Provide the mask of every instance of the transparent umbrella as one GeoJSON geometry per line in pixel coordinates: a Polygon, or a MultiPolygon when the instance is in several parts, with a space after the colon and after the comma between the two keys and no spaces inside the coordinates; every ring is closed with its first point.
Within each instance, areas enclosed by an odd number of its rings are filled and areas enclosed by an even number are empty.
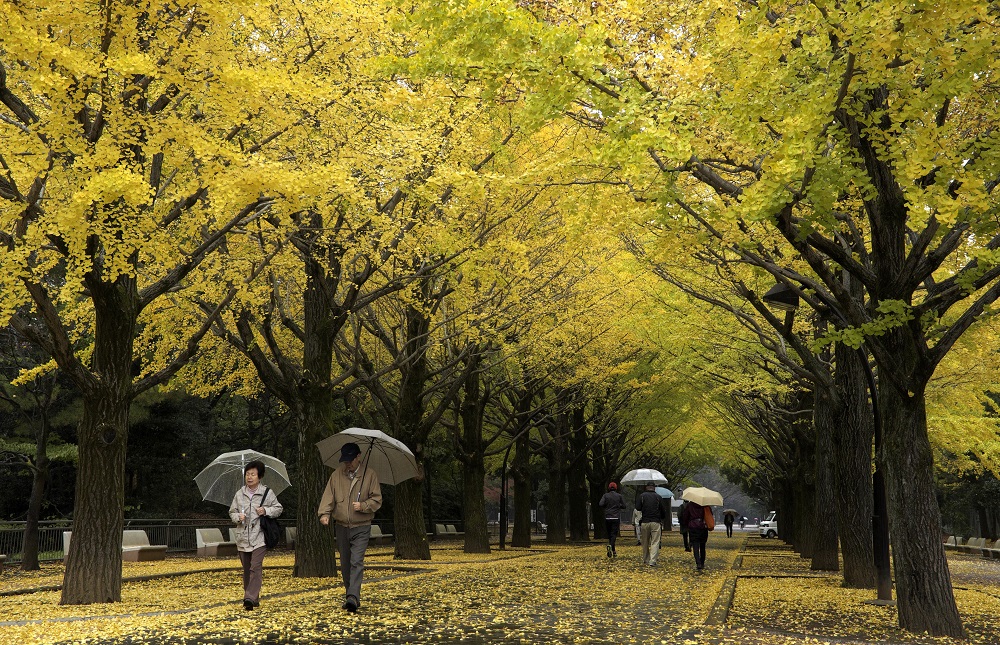
{"type": "Polygon", "coordinates": [[[194,478],[204,499],[229,506],[238,489],[244,485],[244,467],[251,462],[259,459],[265,466],[265,474],[261,482],[277,495],[291,485],[284,463],[276,458],[253,450],[242,450],[220,454],[194,478]]]}
{"type": "Polygon", "coordinates": [[[661,473],[654,469],[641,468],[639,469],[631,470],[622,477],[621,483],[637,486],[644,486],[650,484],[660,486],[664,486],[668,483],[666,477],[661,473]]]}

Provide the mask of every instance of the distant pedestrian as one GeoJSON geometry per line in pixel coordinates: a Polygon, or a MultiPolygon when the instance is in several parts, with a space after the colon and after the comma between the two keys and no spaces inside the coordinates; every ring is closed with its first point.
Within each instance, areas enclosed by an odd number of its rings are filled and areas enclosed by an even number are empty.
{"type": "Polygon", "coordinates": [[[335,524],[336,540],[340,556],[342,576],[345,589],[345,601],[342,608],[353,614],[360,606],[360,595],[364,565],[364,556],[371,536],[371,522],[376,511],[382,506],[382,496],[379,481],[373,468],[360,469],[362,452],[356,443],[346,443],[341,447],[340,466],[331,475],[324,490],[318,510],[319,520],[324,526],[330,524],[331,516],[335,524]]]}
{"type": "Polygon", "coordinates": [[[740,519],[740,527],[742,531],[745,528],[746,516],[741,516],[740,519]]]}
{"type": "Polygon", "coordinates": [[[731,538],[733,534],[734,515],[730,513],[724,513],[724,522],[726,529],[727,537],[731,538]]]}
{"type": "Polygon", "coordinates": [[[244,610],[252,610],[259,605],[259,596],[262,584],[263,559],[267,550],[264,534],[260,526],[260,517],[266,515],[275,519],[282,514],[283,508],[274,492],[261,484],[260,480],[265,475],[265,466],[262,461],[255,460],[247,464],[244,469],[245,486],[240,488],[235,494],[229,509],[230,518],[237,525],[236,536],[237,549],[243,568],[244,610]]]}
{"type": "Polygon", "coordinates": [[[637,498],[636,507],[641,514],[640,523],[640,532],[642,548],[642,563],[651,566],[656,566],[657,562],[663,522],[670,521],[669,512],[662,497],[655,492],[654,484],[648,484],[642,494],[637,498]]]}
{"type": "Polygon", "coordinates": [[[641,516],[641,512],[638,508],[634,508],[632,517],[635,535],[636,536],[637,544],[641,546],[641,536],[640,532],[641,516]]]}
{"type": "Polygon", "coordinates": [[[617,492],[617,484],[611,481],[608,486],[608,491],[602,497],[599,502],[599,506],[604,509],[605,524],[609,542],[607,546],[607,558],[617,557],[616,548],[616,542],[620,529],[621,513],[625,507],[625,503],[621,494],[617,492]]]}
{"type": "Polygon", "coordinates": [[[686,552],[690,552],[691,548],[689,540],[689,532],[687,524],[683,519],[684,510],[689,503],[688,501],[684,500],[678,509],[677,514],[679,525],[679,529],[681,533],[683,541],[684,549],[686,552]]]}
{"type": "Polygon", "coordinates": [[[692,548],[696,564],[696,570],[701,571],[705,568],[706,548],[709,530],[705,517],[706,509],[711,513],[711,508],[702,506],[690,501],[682,513],[681,523],[687,525],[692,548]]]}

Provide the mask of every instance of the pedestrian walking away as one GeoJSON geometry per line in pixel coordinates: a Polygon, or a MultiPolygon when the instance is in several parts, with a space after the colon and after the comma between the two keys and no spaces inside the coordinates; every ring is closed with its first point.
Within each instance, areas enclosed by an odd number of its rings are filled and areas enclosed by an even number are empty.
{"type": "Polygon", "coordinates": [[[724,522],[726,529],[727,537],[731,538],[733,534],[734,515],[725,512],[724,517],[724,522]]]}
{"type": "Polygon", "coordinates": [[[616,542],[620,528],[621,514],[625,507],[624,497],[617,490],[617,484],[611,481],[608,486],[608,491],[602,497],[599,502],[599,506],[603,508],[608,538],[607,553],[608,558],[616,557],[616,542]]]}
{"type": "Polygon", "coordinates": [[[701,571],[705,568],[706,548],[709,530],[705,517],[706,510],[710,513],[712,509],[689,501],[682,512],[681,523],[688,527],[689,536],[697,570],[701,571]]]}
{"type": "Polygon", "coordinates": [[[243,568],[244,609],[252,610],[258,606],[262,580],[263,561],[267,550],[260,520],[261,516],[276,518],[281,515],[283,508],[273,491],[260,483],[265,473],[265,466],[262,461],[255,460],[247,464],[244,469],[245,486],[241,487],[236,493],[229,508],[230,517],[237,526],[236,535],[237,548],[243,568]]]}
{"type": "Polygon", "coordinates": [[[632,520],[637,544],[639,547],[642,544],[640,531],[641,525],[641,512],[638,508],[634,508],[632,516],[632,520]]]}
{"type": "Polygon", "coordinates": [[[681,533],[683,541],[684,549],[686,552],[690,552],[691,548],[689,540],[689,532],[688,527],[682,516],[685,508],[690,503],[684,499],[677,511],[677,516],[679,524],[679,529],[681,533]]]}
{"type": "Polygon", "coordinates": [[[377,474],[374,469],[362,468],[361,448],[355,443],[346,443],[341,447],[340,464],[331,475],[325,488],[318,509],[319,521],[324,525],[330,525],[331,517],[335,524],[336,539],[341,563],[341,569],[345,591],[345,599],[342,608],[352,613],[357,611],[361,604],[361,586],[364,567],[364,556],[370,539],[372,518],[382,503],[382,494],[377,474]]]}
{"type": "Polygon", "coordinates": [[[642,548],[642,563],[651,566],[656,566],[658,558],[662,528],[662,523],[669,520],[669,512],[662,497],[655,492],[654,484],[647,484],[643,493],[636,499],[636,509],[641,513],[640,524],[640,532],[642,548]]]}

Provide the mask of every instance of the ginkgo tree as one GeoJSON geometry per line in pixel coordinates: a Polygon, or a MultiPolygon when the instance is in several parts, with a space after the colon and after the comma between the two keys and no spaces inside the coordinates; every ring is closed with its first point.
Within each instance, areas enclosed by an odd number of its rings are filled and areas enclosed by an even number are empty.
{"type": "Polygon", "coordinates": [[[329,103],[315,78],[295,76],[299,63],[312,54],[306,34],[286,39],[284,27],[307,14],[253,2],[94,2],[67,3],[6,1],[0,4],[0,30],[5,34],[0,59],[0,222],[0,289],[3,315],[20,332],[43,348],[86,399],[79,427],[79,461],[73,529],[61,602],[70,605],[120,600],[124,473],[130,403],[141,393],[168,381],[194,354],[213,320],[266,265],[266,254],[234,254],[226,242],[266,215],[266,229],[280,225],[286,203],[295,211],[295,197],[309,194],[312,184],[266,152],[266,147],[329,103]],[[192,294],[219,293],[208,318],[198,319],[192,294]],[[230,272],[221,280],[199,270],[213,256],[223,256],[230,272]],[[192,325],[183,333],[173,332],[184,308],[192,325]]]}
{"type": "Polygon", "coordinates": [[[429,5],[412,22],[436,47],[424,67],[435,74],[472,70],[489,86],[513,76],[530,89],[538,113],[574,119],[609,135],[600,157],[644,198],[658,200],[672,217],[687,217],[708,227],[723,222],[745,223],[747,247],[757,252],[756,262],[794,290],[809,306],[832,316],[828,339],[868,348],[878,365],[878,391],[884,440],[877,458],[886,474],[901,627],[955,637],[963,634],[939,533],[940,517],[934,496],[925,389],[936,368],[958,340],[1000,295],[1000,265],[996,258],[995,191],[1000,172],[993,118],[998,101],[994,70],[996,4],[969,1],[918,5],[903,2],[809,3],[747,1],[583,6],[577,3],[481,2],[456,12],[429,5]],[[754,225],[784,237],[785,250],[755,249],[754,225]],[[845,271],[862,289],[855,293],[840,280],[845,271]]]}

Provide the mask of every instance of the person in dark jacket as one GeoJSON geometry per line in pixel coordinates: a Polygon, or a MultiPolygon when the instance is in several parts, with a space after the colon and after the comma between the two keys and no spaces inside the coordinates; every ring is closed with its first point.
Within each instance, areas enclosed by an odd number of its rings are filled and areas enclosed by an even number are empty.
{"type": "Polygon", "coordinates": [[[604,509],[605,522],[609,543],[607,546],[607,556],[610,558],[617,556],[616,549],[616,541],[619,534],[621,514],[625,507],[625,503],[621,494],[617,492],[617,484],[611,481],[608,486],[608,491],[602,497],[599,502],[599,506],[604,509]]]}
{"type": "Polygon", "coordinates": [[[699,572],[705,568],[706,547],[709,531],[705,519],[705,507],[693,502],[689,502],[682,512],[681,523],[688,527],[689,537],[696,564],[696,568],[699,572]]]}
{"type": "Polygon", "coordinates": [[[655,492],[654,484],[647,484],[643,493],[636,500],[636,509],[641,513],[640,526],[640,533],[642,545],[642,563],[652,566],[656,566],[660,543],[663,522],[670,521],[669,511],[662,497],[655,492]]]}
{"type": "Polygon", "coordinates": [[[690,502],[683,500],[677,512],[679,527],[683,540],[684,550],[689,553],[691,550],[689,539],[688,527],[686,523],[683,519],[684,510],[690,502]]]}

